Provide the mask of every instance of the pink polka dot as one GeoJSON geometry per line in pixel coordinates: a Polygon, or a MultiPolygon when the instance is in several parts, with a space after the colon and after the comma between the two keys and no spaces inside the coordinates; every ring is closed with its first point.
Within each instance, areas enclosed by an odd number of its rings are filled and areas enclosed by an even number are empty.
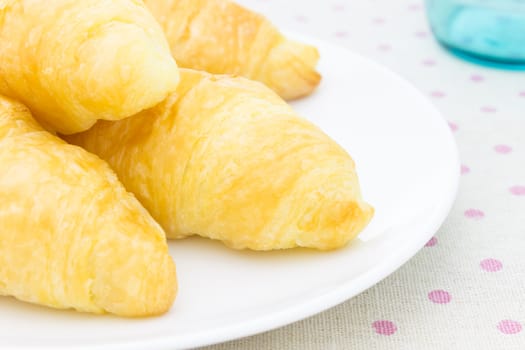
{"type": "Polygon", "coordinates": [[[415,4],[410,4],[408,7],[409,10],[411,11],[418,12],[416,11],[421,11],[423,8],[421,4],[413,3],[415,4]]]}
{"type": "Polygon", "coordinates": [[[428,296],[429,300],[433,302],[433,303],[442,304],[446,304],[450,302],[451,300],[451,295],[447,291],[441,290],[435,290],[430,292],[429,291],[428,296]]]}
{"type": "Polygon", "coordinates": [[[474,82],[481,82],[485,80],[483,76],[476,74],[470,76],[470,80],[474,82]]]}
{"type": "Polygon", "coordinates": [[[414,35],[419,38],[427,38],[429,35],[430,34],[426,31],[417,31],[413,33],[415,34],[414,35]]]}
{"type": "Polygon", "coordinates": [[[512,320],[503,320],[498,323],[497,327],[499,331],[505,334],[516,334],[521,332],[523,328],[521,324],[519,322],[512,320]]]}
{"type": "Polygon", "coordinates": [[[386,320],[379,320],[372,323],[372,327],[374,328],[376,333],[381,335],[385,335],[389,336],[393,334],[397,331],[397,327],[393,322],[386,320]]]}
{"type": "Polygon", "coordinates": [[[436,98],[442,98],[446,96],[446,94],[444,92],[440,91],[433,91],[429,94],[433,97],[436,98]]]}
{"type": "Polygon", "coordinates": [[[520,97],[525,97],[525,91],[521,91],[519,94],[520,97]]]}
{"type": "Polygon", "coordinates": [[[491,106],[482,106],[480,110],[485,113],[493,113],[497,112],[497,109],[495,107],[491,106]]]}
{"type": "Polygon", "coordinates": [[[432,247],[436,245],[437,245],[438,241],[436,237],[432,237],[425,245],[425,247],[432,247]]]}
{"type": "Polygon", "coordinates": [[[502,269],[504,267],[503,266],[502,262],[496,259],[488,258],[489,259],[485,259],[480,262],[480,266],[484,271],[491,272],[496,272],[502,269]]]}
{"type": "Polygon", "coordinates": [[[509,190],[513,195],[520,196],[525,196],[525,186],[515,185],[517,186],[512,186],[509,190]]]}
{"type": "Polygon", "coordinates": [[[485,216],[484,212],[478,209],[469,209],[464,212],[465,217],[472,219],[478,220],[483,218],[485,216]]]}
{"type": "Polygon", "coordinates": [[[390,45],[388,44],[381,44],[376,48],[381,51],[386,52],[390,51],[392,49],[390,45]]]}
{"type": "Polygon", "coordinates": [[[503,154],[508,154],[512,152],[512,148],[510,146],[502,144],[501,144],[494,146],[494,150],[498,153],[503,154]]]}
{"type": "Polygon", "coordinates": [[[464,175],[470,173],[470,169],[469,167],[465,165],[461,165],[461,175],[464,175]]]}
{"type": "Polygon", "coordinates": [[[386,22],[385,18],[379,17],[375,17],[377,18],[373,18],[372,22],[375,24],[380,25],[384,24],[386,22]]]}
{"type": "Polygon", "coordinates": [[[332,10],[335,12],[341,12],[345,10],[345,8],[343,4],[335,4],[334,6],[333,4],[332,10]]]}
{"type": "Polygon", "coordinates": [[[344,38],[348,37],[348,32],[344,31],[339,31],[334,33],[334,36],[338,38],[344,38]]]}
{"type": "Polygon", "coordinates": [[[302,23],[306,23],[308,22],[308,18],[302,15],[298,15],[293,18],[298,22],[302,23]]]}
{"type": "Polygon", "coordinates": [[[452,132],[456,132],[458,130],[458,126],[457,124],[452,122],[448,122],[448,124],[450,128],[450,129],[452,132]]]}
{"type": "Polygon", "coordinates": [[[435,61],[431,59],[426,59],[421,62],[424,66],[431,67],[436,65],[436,61],[435,61]]]}

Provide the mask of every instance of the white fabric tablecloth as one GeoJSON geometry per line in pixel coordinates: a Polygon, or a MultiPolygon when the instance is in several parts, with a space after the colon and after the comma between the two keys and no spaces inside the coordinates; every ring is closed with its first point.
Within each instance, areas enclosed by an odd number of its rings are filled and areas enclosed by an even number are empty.
{"type": "Polygon", "coordinates": [[[425,16],[424,5],[421,0],[338,0],[327,1],[287,0],[242,0],[242,4],[266,15],[279,27],[339,44],[385,65],[410,81],[430,98],[448,121],[456,137],[463,165],[461,183],[457,201],[449,217],[434,238],[410,261],[387,279],[358,296],[334,308],[311,318],[271,332],[210,347],[209,350],[228,349],[419,349],[470,349],[525,350],[525,73],[488,69],[461,61],[444,51],[432,38],[425,16]]]}

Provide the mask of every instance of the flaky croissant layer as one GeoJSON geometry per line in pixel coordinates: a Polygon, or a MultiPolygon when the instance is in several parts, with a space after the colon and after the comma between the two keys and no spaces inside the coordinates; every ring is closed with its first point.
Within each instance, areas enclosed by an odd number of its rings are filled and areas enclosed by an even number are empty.
{"type": "Polygon", "coordinates": [[[164,232],[134,197],[124,189],[113,172],[104,161],[80,148],[66,143],[42,129],[33,119],[25,107],[0,96],[0,295],[13,296],[21,300],[57,308],[73,308],[80,311],[99,313],[108,312],[124,316],[148,316],[166,312],[174,301],[177,287],[174,263],[168,253],[164,232]]]}
{"type": "Polygon", "coordinates": [[[176,92],[158,106],[127,119],[116,122],[99,122],[85,133],[67,136],[68,141],[81,146],[107,160],[127,188],[132,191],[165,229],[169,238],[179,238],[195,234],[224,241],[228,245],[238,249],[247,248],[258,250],[283,249],[297,246],[330,249],[343,246],[362,230],[373,216],[373,209],[362,200],[354,163],[346,152],[318,128],[306,120],[298,117],[292,109],[273,92],[262,84],[245,79],[226,76],[217,76],[181,68],[181,82],[176,92]]]}
{"type": "Polygon", "coordinates": [[[262,16],[228,0],[144,0],[146,4],[163,27],[171,47],[172,52],[180,66],[220,74],[235,74],[263,82],[285,99],[294,99],[310,94],[320,82],[321,77],[315,68],[320,55],[315,47],[286,39],[272,23],[262,16]]]}
{"type": "Polygon", "coordinates": [[[130,0],[0,0],[0,93],[21,101],[28,106],[36,118],[49,129],[67,134],[86,130],[99,119],[114,120],[122,119],[159,103],[170,93],[174,91],[178,82],[177,66],[170,53],[169,47],[162,30],[142,1],[130,0]]]}

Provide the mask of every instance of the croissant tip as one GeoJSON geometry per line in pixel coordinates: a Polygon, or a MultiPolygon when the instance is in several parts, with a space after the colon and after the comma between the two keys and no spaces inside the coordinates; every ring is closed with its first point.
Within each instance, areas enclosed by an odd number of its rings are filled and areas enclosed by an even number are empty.
{"type": "Polygon", "coordinates": [[[146,317],[164,314],[170,309],[176,297],[178,289],[176,267],[172,257],[170,256],[163,231],[158,225],[148,226],[152,223],[145,221],[146,226],[132,224],[126,227],[125,221],[117,228],[109,226],[105,236],[111,237],[99,241],[93,250],[94,254],[91,258],[93,262],[93,281],[90,289],[93,303],[102,309],[110,313],[125,317],[146,317]],[[128,230],[142,230],[146,236],[154,239],[141,240],[138,244],[135,239],[129,239],[127,234],[128,230]],[[156,228],[160,231],[155,232],[147,230],[156,228]]]}
{"type": "Polygon", "coordinates": [[[325,204],[319,205],[313,204],[312,209],[305,213],[298,227],[302,233],[298,235],[296,242],[298,246],[323,250],[332,250],[340,248],[347,244],[363,231],[370,221],[374,212],[374,208],[363,201],[359,198],[331,199],[325,198],[316,202],[325,204]]]}
{"type": "MultiPolygon", "coordinates": [[[[161,264],[152,264],[149,278],[142,282],[150,285],[143,286],[135,294],[127,290],[123,293],[119,289],[121,285],[115,285],[117,291],[104,297],[98,296],[97,304],[107,312],[121,316],[134,318],[158,316],[164,314],[169,311],[175,300],[178,291],[178,287],[176,277],[175,265],[168,254],[161,264]],[[113,297],[118,295],[120,298],[113,300],[113,297]]],[[[114,284],[119,281],[113,281],[114,284]]]]}

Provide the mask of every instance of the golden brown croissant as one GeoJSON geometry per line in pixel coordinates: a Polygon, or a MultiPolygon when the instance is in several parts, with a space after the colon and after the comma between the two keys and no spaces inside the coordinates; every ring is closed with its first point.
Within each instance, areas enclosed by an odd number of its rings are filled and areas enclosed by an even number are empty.
{"type": "Polygon", "coordinates": [[[211,75],[181,68],[181,82],[176,92],[160,105],[127,119],[116,122],[100,121],[89,131],[65,137],[69,141],[82,146],[108,161],[128,189],[132,191],[165,229],[169,238],[178,238],[194,234],[221,240],[231,247],[261,250],[289,248],[298,246],[322,249],[331,249],[343,246],[364,228],[373,214],[373,209],[362,200],[353,161],[345,151],[313,124],[297,116],[287,104],[262,84],[241,78],[211,75]]]}
{"type": "Polygon", "coordinates": [[[142,316],[159,314],[167,311],[174,299],[176,291],[175,265],[168,253],[164,232],[134,197],[124,189],[106,163],[95,156],[78,147],[69,145],[44,130],[34,121],[26,108],[0,96],[0,295],[13,296],[21,300],[57,308],[72,308],[82,311],[98,313],[107,312],[125,316],[142,316]]]}
{"type": "Polygon", "coordinates": [[[310,94],[319,83],[320,75],[314,70],[320,55],[314,47],[288,40],[264,17],[228,0],[145,0],[146,4],[164,28],[174,56],[181,67],[192,68],[218,74],[235,74],[263,82],[285,99],[293,99],[310,94]]]}
{"type": "Polygon", "coordinates": [[[168,44],[162,30],[142,1],[130,0],[52,0],[0,0],[0,92],[25,103],[42,124],[49,129],[63,133],[73,133],[88,129],[99,119],[116,120],[124,118],[156,105],[174,91],[178,82],[177,66],[170,53],[168,44]]]}

